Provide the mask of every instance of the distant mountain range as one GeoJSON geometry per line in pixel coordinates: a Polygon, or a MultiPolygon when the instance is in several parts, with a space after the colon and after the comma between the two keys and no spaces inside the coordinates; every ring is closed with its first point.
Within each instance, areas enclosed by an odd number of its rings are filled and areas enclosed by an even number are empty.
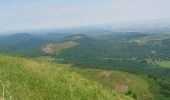
{"type": "MultiPolygon", "coordinates": [[[[140,22],[135,22],[131,23],[127,22],[128,23],[111,24],[95,25],[84,26],[80,27],[70,28],[57,29],[59,28],[43,29],[31,30],[17,31],[14,33],[25,33],[25,32],[33,34],[37,34],[47,36],[47,35],[50,36],[49,39],[51,39],[54,37],[50,34],[54,33],[62,34],[84,34],[88,35],[98,33],[105,33],[122,32],[138,32],[142,33],[159,34],[170,34],[170,22],[165,20],[166,21],[154,21],[146,22],[148,21],[140,22]]],[[[14,32],[1,32],[0,35],[1,36],[5,34],[10,34],[14,32]]]]}

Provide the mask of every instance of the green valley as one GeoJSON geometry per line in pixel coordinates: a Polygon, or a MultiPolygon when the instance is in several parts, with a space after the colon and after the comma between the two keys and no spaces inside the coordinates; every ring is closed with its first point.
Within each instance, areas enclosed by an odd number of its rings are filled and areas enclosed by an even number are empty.
{"type": "Polygon", "coordinates": [[[0,0],[0,100],[170,100],[170,0],[0,0]]]}
{"type": "Polygon", "coordinates": [[[134,32],[114,33],[103,34],[98,34],[98,33],[90,35],[82,34],[63,34],[65,35],[59,34],[59,38],[56,34],[45,35],[47,38],[37,35],[19,34],[11,36],[17,38],[18,42],[13,40],[10,43],[11,35],[4,38],[0,38],[0,46],[4,47],[0,49],[0,53],[18,57],[1,56],[0,60],[2,65],[1,76],[0,78],[5,85],[10,95],[19,100],[23,98],[36,100],[47,100],[60,99],[67,100],[71,98],[70,100],[108,100],[114,98],[118,100],[136,99],[137,100],[169,100],[170,90],[170,72],[169,65],[170,55],[169,48],[170,38],[166,35],[149,34],[134,32]],[[2,44],[7,40],[8,47],[2,44]],[[25,37],[25,39],[20,39],[20,37],[25,37]],[[35,42],[35,45],[31,44],[35,42]],[[24,58],[20,58],[21,55],[24,58]],[[22,95],[18,95],[22,93],[22,95]]]}

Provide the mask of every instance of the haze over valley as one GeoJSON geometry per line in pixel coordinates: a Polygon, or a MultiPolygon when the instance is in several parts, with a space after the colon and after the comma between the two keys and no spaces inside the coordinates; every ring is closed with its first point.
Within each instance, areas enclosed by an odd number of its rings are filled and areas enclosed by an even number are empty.
{"type": "Polygon", "coordinates": [[[170,0],[114,0],[85,0],[87,1],[74,0],[70,1],[66,0],[31,0],[27,1],[23,0],[6,0],[4,1],[0,1],[0,100],[68,100],[170,100],[170,15],[169,11],[170,7],[170,0]]]}

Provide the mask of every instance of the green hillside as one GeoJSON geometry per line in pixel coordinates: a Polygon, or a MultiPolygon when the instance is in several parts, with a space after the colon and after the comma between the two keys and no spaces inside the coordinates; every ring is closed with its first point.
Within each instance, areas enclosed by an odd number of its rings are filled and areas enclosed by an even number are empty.
{"type": "MultiPolygon", "coordinates": [[[[5,56],[0,55],[0,79],[3,83],[5,87],[5,100],[7,100],[11,95],[13,99],[14,100],[131,100],[131,98],[115,92],[111,89],[109,89],[98,83],[85,78],[79,74],[75,72],[67,65],[56,64],[44,62],[38,62],[22,58],[13,57],[5,56]]],[[[0,94],[2,94],[2,86],[0,89],[0,94]]]]}
{"type": "Polygon", "coordinates": [[[69,42],[58,43],[57,42],[54,46],[56,52],[60,51],[61,50],[71,48],[77,45],[79,43],[77,43],[73,41],[67,41],[69,42]]]}
{"type": "Polygon", "coordinates": [[[135,74],[131,74],[127,72],[121,71],[112,70],[94,69],[80,69],[76,68],[75,71],[86,77],[90,79],[95,80],[100,83],[104,85],[104,86],[108,86],[110,88],[114,89],[114,90],[123,94],[128,95],[138,100],[155,100],[152,98],[154,98],[149,89],[150,82],[149,84],[145,79],[140,76],[135,74]],[[120,86],[120,90],[119,88],[120,86]]]}
{"type": "Polygon", "coordinates": [[[71,48],[77,45],[79,43],[77,43],[73,41],[65,41],[67,42],[57,43],[49,43],[42,47],[41,51],[47,54],[55,54],[63,50],[71,48]]]}

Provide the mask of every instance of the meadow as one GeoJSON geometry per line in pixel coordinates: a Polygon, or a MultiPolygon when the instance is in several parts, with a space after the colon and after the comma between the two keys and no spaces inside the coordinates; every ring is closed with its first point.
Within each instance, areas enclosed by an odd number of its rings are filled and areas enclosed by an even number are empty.
{"type": "Polygon", "coordinates": [[[131,74],[127,72],[123,71],[113,70],[95,69],[83,69],[76,68],[78,69],[74,69],[75,71],[79,73],[85,77],[96,81],[109,88],[111,88],[116,91],[123,94],[130,96],[135,99],[140,100],[154,100],[154,98],[149,89],[149,85],[148,81],[145,80],[144,76],[137,75],[135,74],[131,74]],[[123,90],[123,91],[118,90],[119,88],[120,87],[126,87],[123,90]]]}
{"type": "MultiPolygon", "coordinates": [[[[35,61],[23,58],[16,57],[12,57],[0,55],[0,79],[3,83],[5,87],[5,100],[9,98],[11,95],[13,100],[132,100],[132,98],[116,92],[112,89],[107,88],[100,84],[92,80],[90,80],[73,71],[69,66],[69,65],[60,64],[56,64],[48,62],[35,61]]],[[[0,90],[0,94],[2,94],[3,90],[1,86],[0,90]]]]}

